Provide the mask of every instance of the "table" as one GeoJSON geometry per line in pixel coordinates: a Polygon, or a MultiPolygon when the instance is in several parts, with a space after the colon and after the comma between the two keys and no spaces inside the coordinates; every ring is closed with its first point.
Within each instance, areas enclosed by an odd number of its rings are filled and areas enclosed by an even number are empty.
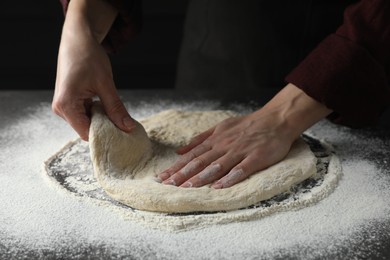
{"type": "MultiPolygon", "coordinates": [[[[390,257],[390,191],[390,155],[390,130],[387,126],[389,117],[383,117],[380,127],[357,130],[336,126],[324,121],[315,125],[310,131],[334,144],[345,169],[345,178],[333,194],[317,205],[293,212],[285,212],[249,223],[238,223],[173,234],[158,230],[150,230],[135,223],[128,223],[113,212],[108,212],[99,207],[55,189],[47,182],[42,171],[42,162],[58,150],[68,141],[77,137],[70,127],[50,111],[52,91],[1,91],[0,97],[0,259],[21,258],[68,258],[72,259],[89,258],[173,259],[183,257],[188,259],[207,258],[219,259],[266,258],[317,258],[328,259],[373,258],[385,259],[390,257]],[[334,217],[334,223],[351,220],[353,231],[347,229],[336,232],[329,226],[314,225],[315,219],[301,218],[318,210],[337,201],[343,207],[342,191],[346,194],[345,200],[350,200],[357,204],[338,212],[340,218],[334,217]],[[305,226],[313,226],[313,231],[322,241],[300,237],[301,232],[292,226],[275,227],[275,234],[269,226],[277,222],[297,225],[302,229],[302,234],[310,234],[311,230],[303,230],[305,226]],[[361,178],[361,191],[354,191],[347,187],[358,184],[354,179],[361,178]],[[365,195],[361,199],[372,203],[360,205],[356,197],[365,195]],[[310,220],[305,225],[300,223],[300,219],[310,220]],[[373,211],[359,214],[358,206],[364,211],[373,211]],[[277,237],[284,228],[285,236],[277,237]],[[292,241],[295,235],[297,243],[292,241]],[[302,245],[302,241],[311,243],[302,245]]],[[[171,90],[134,90],[119,92],[136,117],[141,117],[159,110],[174,107],[189,109],[215,109],[224,108],[249,111],[264,103],[268,97],[264,96],[258,102],[246,103],[225,103],[171,90]]],[[[329,211],[330,219],[333,213],[329,211]]]]}

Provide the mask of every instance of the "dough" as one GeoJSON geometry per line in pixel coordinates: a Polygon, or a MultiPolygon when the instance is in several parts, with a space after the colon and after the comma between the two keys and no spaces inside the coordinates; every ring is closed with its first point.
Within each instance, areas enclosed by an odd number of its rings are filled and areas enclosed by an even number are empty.
{"type": "Polygon", "coordinates": [[[140,121],[135,129],[129,134],[122,132],[114,126],[104,113],[100,105],[95,105],[92,110],[93,115],[90,130],[90,148],[95,177],[107,194],[116,200],[131,207],[141,210],[163,212],[169,212],[228,211],[246,207],[286,191],[292,186],[312,176],[316,170],[316,159],[306,143],[301,140],[296,141],[288,155],[283,161],[264,170],[256,173],[240,183],[226,189],[213,189],[208,185],[198,188],[184,188],[158,183],[156,179],[157,174],[172,165],[179,156],[173,151],[178,147],[188,142],[195,135],[206,130],[224,119],[234,115],[234,113],[227,111],[187,112],[172,110],[165,111],[140,121]]]}

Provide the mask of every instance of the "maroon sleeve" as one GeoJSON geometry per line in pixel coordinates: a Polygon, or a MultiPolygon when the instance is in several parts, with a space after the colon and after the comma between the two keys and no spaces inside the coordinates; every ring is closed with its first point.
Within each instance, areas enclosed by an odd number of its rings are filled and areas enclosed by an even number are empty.
{"type": "Polygon", "coordinates": [[[333,122],[355,127],[359,127],[375,123],[379,118],[381,114],[390,103],[390,88],[389,84],[390,74],[390,0],[362,0],[347,8],[344,14],[344,21],[337,31],[326,38],[286,77],[286,81],[292,83],[300,88],[307,94],[334,111],[329,117],[333,122]]]}
{"type": "MultiPolygon", "coordinates": [[[[129,41],[137,35],[141,28],[142,21],[142,17],[141,0],[105,0],[117,9],[119,13],[106,37],[105,38],[102,43],[107,52],[114,53],[129,41]]],[[[68,5],[71,0],[60,0],[63,8],[64,14],[66,14],[68,5]]]]}

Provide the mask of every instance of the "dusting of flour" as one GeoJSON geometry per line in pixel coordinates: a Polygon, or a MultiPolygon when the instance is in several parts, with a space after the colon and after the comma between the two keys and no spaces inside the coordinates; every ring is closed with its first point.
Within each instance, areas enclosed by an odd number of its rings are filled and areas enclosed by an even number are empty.
{"type": "MultiPolygon", "coordinates": [[[[334,190],[342,174],[339,160],[333,153],[331,148],[304,134],[303,138],[309,144],[317,160],[315,173],[303,182],[293,186],[287,191],[271,198],[254,204],[246,208],[230,211],[199,213],[194,212],[182,213],[163,213],[142,211],[125,205],[111,198],[93,176],[93,170],[88,145],[79,139],[68,144],[45,162],[45,169],[51,182],[63,191],[73,195],[78,199],[84,200],[89,199],[92,203],[96,203],[121,214],[124,218],[144,224],[148,227],[165,230],[180,231],[212,225],[257,219],[282,211],[293,210],[312,205],[325,198],[334,190]]],[[[126,185],[126,189],[132,190],[134,186],[126,185]]],[[[129,195],[140,200],[139,195],[129,195]]]]}
{"type": "MultiPolygon", "coordinates": [[[[25,109],[25,117],[9,120],[10,124],[0,127],[0,255],[2,259],[17,258],[97,258],[174,259],[181,258],[192,259],[293,258],[317,259],[354,258],[384,257],[390,236],[390,220],[389,141],[389,135],[382,138],[371,138],[363,133],[334,126],[326,122],[319,123],[310,130],[311,134],[324,139],[335,146],[337,153],[341,158],[344,175],[335,191],[328,197],[315,205],[295,211],[282,212],[259,220],[207,227],[202,229],[175,233],[147,228],[134,222],[125,220],[117,214],[87,200],[77,200],[49,185],[43,173],[42,162],[76,136],[67,124],[52,114],[49,103],[44,103],[25,109]]],[[[168,101],[145,102],[127,106],[135,118],[144,117],[166,109],[198,110],[203,109],[208,110],[220,108],[218,103],[210,102],[195,102],[187,104],[172,103],[168,101]]]]}

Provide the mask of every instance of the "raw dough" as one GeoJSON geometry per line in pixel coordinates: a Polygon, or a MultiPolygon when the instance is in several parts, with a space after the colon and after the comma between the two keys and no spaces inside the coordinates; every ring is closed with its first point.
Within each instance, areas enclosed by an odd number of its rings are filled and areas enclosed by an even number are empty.
{"type": "Polygon", "coordinates": [[[168,110],[140,121],[136,129],[129,134],[123,132],[116,128],[107,117],[99,105],[94,105],[92,121],[90,129],[90,147],[95,177],[104,190],[114,199],[133,208],[150,211],[167,212],[224,211],[233,210],[246,207],[286,191],[292,186],[312,176],[316,170],[316,159],[306,143],[300,139],[295,143],[286,158],[281,162],[255,174],[233,187],[222,189],[213,189],[208,185],[198,188],[183,188],[161,184],[156,181],[156,175],[174,163],[178,156],[174,151],[178,147],[186,143],[195,135],[206,130],[224,119],[234,115],[234,113],[227,111],[187,112],[168,110]]]}

